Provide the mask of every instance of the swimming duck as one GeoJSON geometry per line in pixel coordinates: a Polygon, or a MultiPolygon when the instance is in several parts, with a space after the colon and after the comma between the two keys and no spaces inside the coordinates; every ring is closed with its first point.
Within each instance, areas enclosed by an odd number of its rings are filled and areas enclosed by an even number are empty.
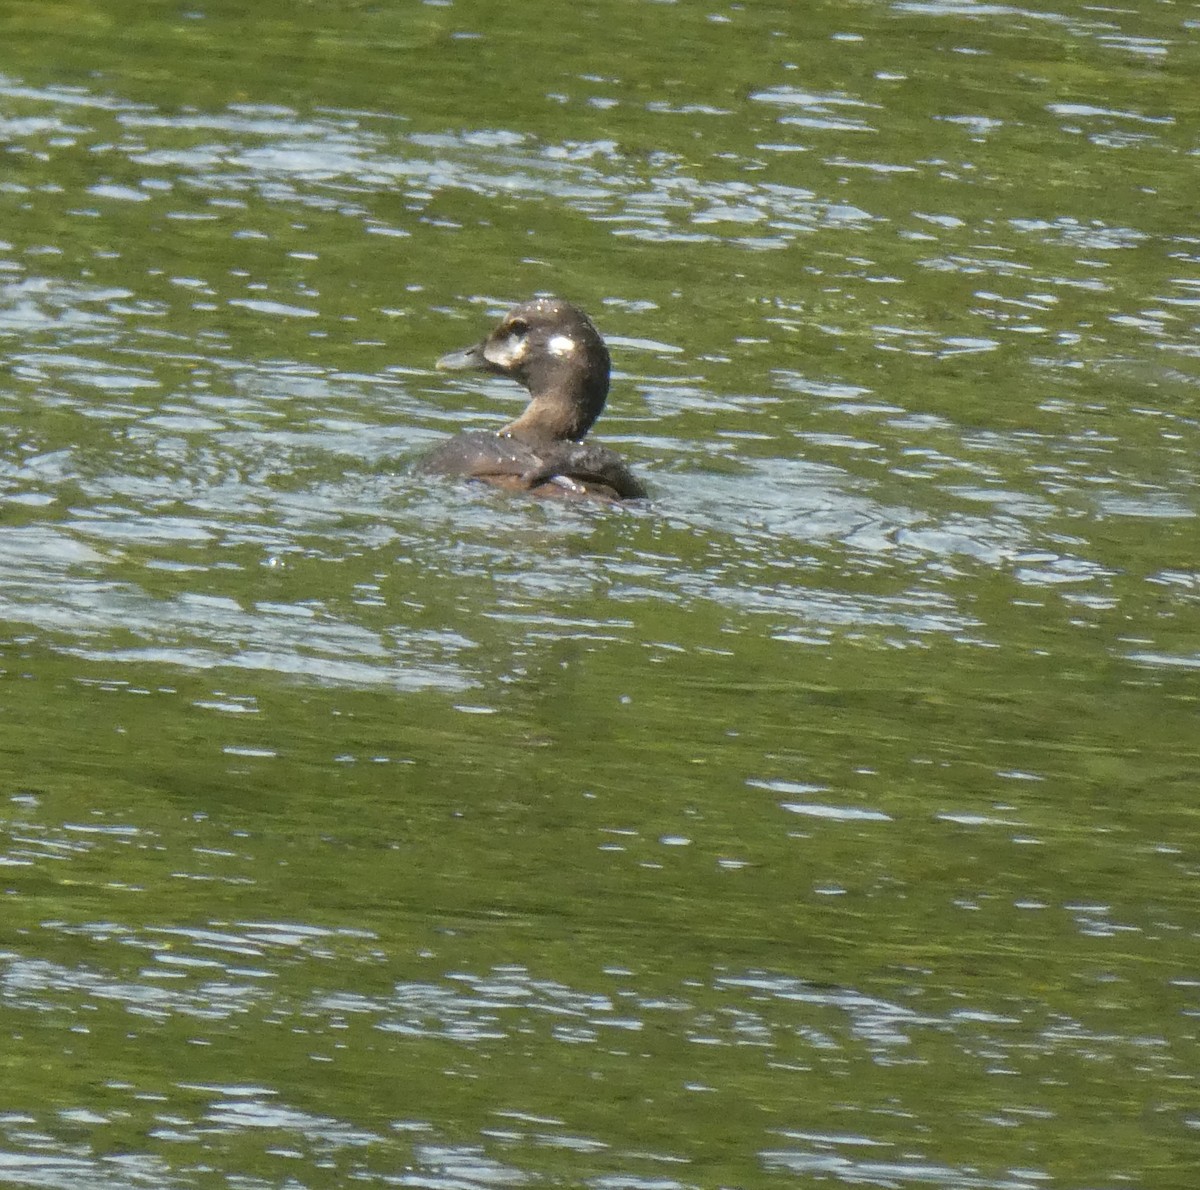
{"type": "Polygon", "coordinates": [[[610,357],[604,341],[587,315],[579,307],[560,299],[542,298],[516,305],[479,344],[441,357],[435,365],[442,370],[475,369],[512,379],[529,390],[530,402],[522,414],[497,432],[475,431],[460,433],[433,451],[419,466],[425,472],[463,476],[534,494],[600,498],[614,500],[644,497],[647,491],[615,451],[583,440],[604,407],[609,387],[610,357]]]}

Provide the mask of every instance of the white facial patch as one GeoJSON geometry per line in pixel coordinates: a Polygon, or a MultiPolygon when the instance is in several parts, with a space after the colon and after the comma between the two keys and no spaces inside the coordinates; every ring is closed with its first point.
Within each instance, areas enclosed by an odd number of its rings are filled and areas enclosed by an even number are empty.
{"type": "Polygon", "coordinates": [[[577,345],[575,340],[566,334],[557,334],[550,338],[547,344],[547,348],[550,353],[558,357],[568,356],[576,350],[577,345]]]}
{"type": "Polygon", "coordinates": [[[490,363],[502,368],[511,368],[522,362],[528,351],[528,342],[525,334],[513,332],[502,339],[488,342],[483,349],[484,356],[490,363]]]}

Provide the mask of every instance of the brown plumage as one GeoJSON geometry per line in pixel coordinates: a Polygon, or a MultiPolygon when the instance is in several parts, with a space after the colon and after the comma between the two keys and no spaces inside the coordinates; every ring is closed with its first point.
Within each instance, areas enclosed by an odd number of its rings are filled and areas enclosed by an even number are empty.
{"type": "Polygon", "coordinates": [[[586,313],[567,301],[545,298],[516,305],[480,344],[442,357],[436,367],[449,370],[478,369],[516,381],[529,391],[530,402],[522,414],[495,434],[477,430],[456,435],[428,455],[420,465],[424,472],[464,476],[507,488],[543,495],[624,499],[644,497],[647,491],[615,451],[583,440],[604,407],[609,387],[610,357],[603,340],[586,313]]]}

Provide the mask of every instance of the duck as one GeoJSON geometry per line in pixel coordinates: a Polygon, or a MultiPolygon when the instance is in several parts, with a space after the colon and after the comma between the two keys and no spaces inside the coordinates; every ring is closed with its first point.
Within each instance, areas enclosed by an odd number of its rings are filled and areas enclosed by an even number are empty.
{"type": "Polygon", "coordinates": [[[440,371],[477,370],[514,380],[528,391],[530,400],[522,414],[496,432],[466,431],[447,440],[422,460],[418,467],[423,473],[458,476],[533,495],[590,498],[613,502],[644,498],[648,492],[617,452],[585,438],[604,408],[609,389],[611,358],[602,336],[585,312],[569,301],[543,296],[514,306],[480,343],[442,356],[435,363],[440,371]]]}

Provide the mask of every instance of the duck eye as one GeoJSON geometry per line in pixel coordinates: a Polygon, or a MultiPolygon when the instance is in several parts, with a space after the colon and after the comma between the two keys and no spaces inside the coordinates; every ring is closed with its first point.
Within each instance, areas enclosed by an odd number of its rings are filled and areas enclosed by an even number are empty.
{"type": "Polygon", "coordinates": [[[518,367],[526,357],[530,347],[528,336],[529,326],[525,320],[517,318],[504,323],[495,330],[484,345],[483,355],[488,362],[501,369],[512,369],[518,367]]]}

